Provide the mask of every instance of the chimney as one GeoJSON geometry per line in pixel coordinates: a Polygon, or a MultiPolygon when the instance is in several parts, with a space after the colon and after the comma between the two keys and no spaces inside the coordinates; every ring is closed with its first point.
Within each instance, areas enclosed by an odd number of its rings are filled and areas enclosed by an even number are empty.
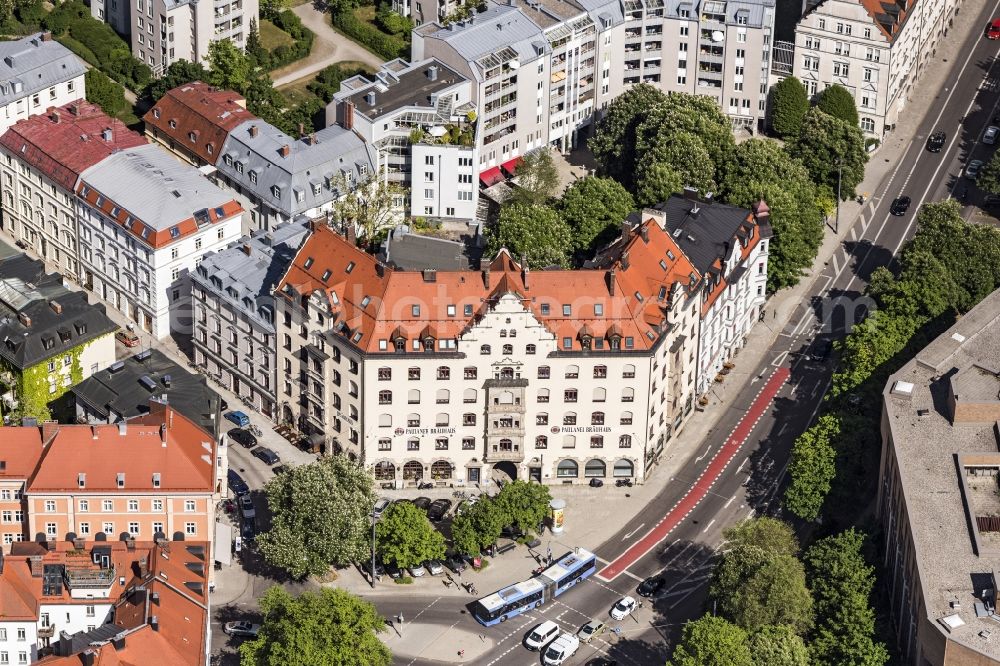
{"type": "Polygon", "coordinates": [[[50,117],[53,123],[58,124],[59,124],[61,119],[60,112],[57,110],[53,110],[53,111],[50,117]]]}
{"type": "Polygon", "coordinates": [[[80,653],[81,666],[94,666],[96,659],[96,652],[92,649],[88,649],[80,653]]]}
{"type": "Polygon", "coordinates": [[[521,266],[522,270],[521,275],[523,284],[526,290],[529,288],[529,268],[526,254],[522,252],[521,259],[521,266]]]}
{"type": "Polygon", "coordinates": [[[152,615],[149,619],[149,624],[150,628],[154,631],[159,631],[159,620],[157,615],[152,615]]]}
{"type": "Polygon", "coordinates": [[[380,262],[376,262],[375,267],[376,275],[380,278],[384,277],[385,273],[385,265],[380,262]]]}
{"type": "Polygon", "coordinates": [[[76,102],[69,106],[69,111],[72,115],[76,116],[80,116],[80,102],[76,102]]]}
{"type": "Polygon", "coordinates": [[[3,554],[0,550],[0,574],[3,574],[4,564],[3,554]]]}
{"type": "Polygon", "coordinates": [[[712,205],[714,197],[714,192],[706,192],[703,198],[704,205],[712,205]]]}
{"type": "Polygon", "coordinates": [[[305,134],[305,128],[304,123],[299,122],[301,123],[298,123],[298,133],[300,138],[302,138],[305,134]]]}
{"type": "Polygon", "coordinates": [[[81,550],[85,548],[86,543],[84,538],[78,537],[73,539],[73,543],[74,549],[81,550]]]}
{"type": "Polygon", "coordinates": [[[640,235],[644,243],[648,244],[649,240],[648,230],[648,226],[643,224],[644,225],[640,225],[640,235]]]}
{"type": "Polygon", "coordinates": [[[691,201],[699,201],[698,191],[696,187],[685,186],[682,193],[684,198],[691,201]]]}
{"type": "Polygon", "coordinates": [[[769,218],[769,207],[765,201],[761,199],[752,206],[752,210],[755,218],[759,221],[765,220],[769,218]]]}
{"type": "Polygon", "coordinates": [[[123,437],[127,435],[127,423],[123,420],[117,423],[119,435],[123,437]]]}
{"type": "Polygon", "coordinates": [[[353,246],[357,244],[356,231],[355,226],[353,222],[349,222],[346,226],[346,237],[348,242],[353,246]]]}
{"type": "Polygon", "coordinates": [[[355,108],[354,104],[348,101],[343,101],[341,107],[341,125],[348,130],[352,130],[354,122],[354,112],[355,108]]]}
{"type": "Polygon", "coordinates": [[[616,270],[612,268],[607,271],[607,283],[609,295],[613,297],[615,296],[616,284],[616,270]]]}
{"type": "Polygon", "coordinates": [[[171,388],[172,378],[170,374],[165,374],[162,378],[162,382],[165,388],[171,388]]]}
{"type": "Polygon", "coordinates": [[[112,639],[112,644],[116,650],[124,650],[126,643],[126,632],[122,631],[115,635],[112,639]]]}
{"type": "Polygon", "coordinates": [[[482,273],[483,281],[486,288],[489,288],[490,282],[490,262],[484,257],[480,259],[480,270],[482,273]]]}
{"type": "Polygon", "coordinates": [[[279,149],[279,153],[281,157],[285,158],[286,156],[287,158],[290,153],[290,146],[286,144],[279,149]]]}
{"type": "Polygon", "coordinates": [[[427,78],[431,81],[436,81],[438,77],[438,67],[435,65],[430,65],[426,71],[427,78]]]}
{"type": "Polygon", "coordinates": [[[34,555],[29,557],[29,563],[30,573],[32,577],[42,577],[44,570],[43,559],[41,555],[34,555]]]}
{"type": "Polygon", "coordinates": [[[98,438],[98,431],[97,426],[93,425],[91,426],[92,432],[92,440],[97,440],[98,438]]]}
{"type": "Polygon", "coordinates": [[[251,138],[254,138],[258,136],[258,131],[259,133],[258,126],[256,125],[251,125],[249,129],[249,134],[251,138]]]}
{"type": "Polygon", "coordinates": [[[160,603],[160,597],[158,592],[153,592],[151,595],[151,601],[153,604],[158,606],[160,603]]]}
{"type": "Polygon", "coordinates": [[[102,132],[102,139],[108,143],[112,142],[113,138],[113,132],[111,128],[105,128],[102,132]]]}
{"type": "Polygon", "coordinates": [[[436,270],[432,269],[422,269],[422,276],[423,282],[430,283],[436,282],[436,270]]]}
{"type": "Polygon", "coordinates": [[[623,221],[621,224],[621,237],[623,246],[628,244],[631,239],[632,235],[632,227],[631,223],[627,221],[623,221]]]}
{"type": "Polygon", "coordinates": [[[26,327],[31,328],[31,318],[26,315],[27,314],[22,313],[18,313],[18,319],[21,324],[26,327]]]}
{"type": "Polygon", "coordinates": [[[51,300],[49,303],[51,309],[57,314],[62,314],[62,307],[57,301],[51,300]]]}
{"type": "Polygon", "coordinates": [[[246,256],[251,256],[252,248],[250,244],[248,243],[244,243],[246,244],[243,244],[241,249],[246,256]]]}
{"type": "Polygon", "coordinates": [[[366,103],[370,106],[375,106],[375,92],[370,91],[365,94],[365,99],[366,103]]]}
{"type": "Polygon", "coordinates": [[[43,42],[47,42],[52,40],[52,34],[50,31],[46,31],[41,34],[41,38],[43,42]]]}
{"type": "Polygon", "coordinates": [[[623,270],[627,270],[629,267],[629,252],[623,252],[620,258],[620,263],[623,270]]]}
{"type": "Polygon", "coordinates": [[[167,437],[166,435],[167,431],[167,427],[165,423],[160,424],[160,433],[161,445],[166,446],[167,441],[167,437]]]}

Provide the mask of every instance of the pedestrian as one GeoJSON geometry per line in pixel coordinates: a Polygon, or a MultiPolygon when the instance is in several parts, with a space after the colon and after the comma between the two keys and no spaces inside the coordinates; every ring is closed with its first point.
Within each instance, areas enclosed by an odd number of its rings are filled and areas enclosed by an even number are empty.
{"type": "Polygon", "coordinates": [[[464,649],[460,649],[458,652],[458,657],[464,659],[465,651],[464,649]]]}

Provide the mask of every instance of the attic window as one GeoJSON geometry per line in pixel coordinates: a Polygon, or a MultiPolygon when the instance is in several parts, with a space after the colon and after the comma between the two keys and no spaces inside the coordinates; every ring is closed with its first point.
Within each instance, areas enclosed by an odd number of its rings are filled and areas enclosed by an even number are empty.
{"type": "MultiPolygon", "coordinates": [[[[241,174],[244,173],[244,165],[242,162],[238,161],[236,162],[235,163],[235,168],[237,172],[241,174]]],[[[279,189],[279,194],[275,196],[280,196],[280,191],[279,189]]]]}
{"type": "Polygon", "coordinates": [[[353,270],[355,266],[355,262],[352,261],[347,264],[345,271],[349,275],[353,270]]]}
{"type": "Polygon", "coordinates": [[[659,287],[658,300],[662,300],[661,301],[665,300],[667,293],[667,288],[664,286],[659,287]]]}
{"type": "Polygon", "coordinates": [[[116,477],[117,483],[118,488],[125,488],[125,473],[119,472],[116,477]]]}
{"type": "Polygon", "coordinates": [[[197,141],[197,134],[193,131],[188,133],[188,136],[189,140],[193,143],[197,141]]]}
{"type": "Polygon", "coordinates": [[[562,306],[562,310],[563,316],[571,316],[571,305],[565,304],[562,306]]]}
{"type": "Polygon", "coordinates": [[[603,304],[598,303],[594,305],[594,314],[598,317],[603,316],[604,312],[603,311],[603,304]]]}
{"type": "Polygon", "coordinates": [[[640,292],[636,291],[634,294],[635,298],[640,302],[644,302],[644,299],[640,292]]]}
{"type": "Polygon", "coordinates": [[[315,260],[311,257],[307,257],[307,258],[304,264],[304,268],[308,269],[313,265],[314,261],[315,260]]]}
{"type": "Polygon", "coordinates": [[[325,282],[329,279],[331,275],[331,271],[327,268],[322,275],[321,279],[325,282]]]}
{"type": "Polygon", "coordinates": [[[253,170],[249,172],[249,179],[251,183],[256,184],[258,181],[257,172],[253,170]]]}
{"type": "Polygon", "coordinates": [[[178,238],[180,235],[180,231],[177,225],[171,227],[169,232],[171,238],[178,238]]]}
{"type": "Polygon", "coordinates": [[[629,349],[634,348],[634,338],[630,336],[625,337],[625,345],[626,349],[629,349]]]}
{"type": "Polygon", "coordinates": [[[360,331],[355,333],[352,337],[352,341],[356,343],[360,341],[363,335],[360,331]]]}
{"type": "Polygon", "coordinates": [[[360,307],[363,309],[366,308],[371,301],[371,297],[369,296],[364,296],[360,303],[360,307]]]}
{"type": "Polygon", "coordinates": [[[113,206],[112,210],[111,211],[111,215],[112,217],[116,217],[118,216],[120,212],[120,208],[117,206],[113,206]]]}
{"type": "Polygon", "coordinates": [[[228,166],[232,166],[233,164],[233,159],[231,155],[225,155],[224,158],[224,163],[228,166]]]}
{"type": "Polygon", "coordinates": [[[176,129],[177,125],[176,120],[172,119],[170,120],[169,120],[168,124],[171,129],[176,129]]]}
{"type": "Polygon", "coordinates": [[[53,349],[55,345],[55,339],[50,337],[46,337],[42,339],[44,349],[49,350],[53,349]]]}
{"type": "Polygon", "coordinates": [[[86,323],[80,322],[75,324],[75,328],[78,335],[81,335],[87,332],[87,328],[86,323]]]}
{"type": "Polygon", "coordinates": [[[667,256],[672,262],[675,258],[675,256],[671,250],[667,250],[667,256]]]}
{"type": "Polygon", "coordinates": [[[418,305],[412,305],[411,308],[411,316],[417,317],[420,316],[420,306],[418,305]]]}
{"type": "Polygon", "coordinates": [[[272,196],[278,199],[280,199],[281,195],[281,188],[277,186],[272,186],[271,190],[272,196]]]}
{"type": "Polygon", "coordinates": [[[322,186],[320,183],[313,183],[312,186],[312,190],[313,194],[317,196],[321,194],[322,186]]]}
{"type": "Polygon", "coordinates": [[[96,200],[96,206],[100,208],[101,207],[103,206],[104,200],[103,196],[99,194],[96,200]]]}
{"type": "Polygon", "coordinates": [[[549,315],[550,313],[550,305],[547,303],[542,303],[540,307],[541,313],[543,315],[549,315]]]}
{"type": "Polygon", "coordinates": [[[161,117],[161,113],[159,109],[156,107],[153,111],[153,116],[158,119],[161,117]]]}
{"type": "Polygon", "coordinates": [[[473,306],[470,304],[465,304],[463,310],[464,316],[471,316],[473,313],[473,306]]]}
{"type": "Polygon", "coordinates": [[[666,271],[667,269],[667,265],[665,261],[661,259],[659,262],[659,264],[662,270],[666,271]]]}
{"type": "Polygon", "coordinates": [[[141,232],[141,237],[145,240],[149,238],[150,232],[150,228],[145,226],[144,225],[141,232]]]}

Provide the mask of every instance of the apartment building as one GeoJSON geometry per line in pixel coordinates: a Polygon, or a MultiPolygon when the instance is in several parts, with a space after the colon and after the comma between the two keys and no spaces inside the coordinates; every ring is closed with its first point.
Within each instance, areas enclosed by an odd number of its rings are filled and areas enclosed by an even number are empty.
{"type": "Polygon", "coordinates": [[[896,639],[900,663],[925,666],[1000,665],[1000,632],[996,632],[999,585],[996,564],[1000,551],[1000,497],[997,492],[1000,475],[1000,409],[997,352],[1000,347],[1000,292],[993,292],[890,377],[883,391],[881,435],[883,439],[876,510],[883,534],[879,550],[881,578],[891,608],[886,614],[896,639]]]}
{"type": "Polygon", "coordinates": [[[163,75],[170,64],[182,60],[208,65],[208,50],[211,42],[227,39],[241,49],[245,47],[251,21],[259,21],[259,0],[218,0],[210,4],[193,0],[136,0],[134,5],[127,0],[94,0],[90,3],[92,17],[106,22],[130,42],[133,56],[150,66],[155,77],[163,75]]]}
{"type": "Polygon", "coordinates": [[[216,165],[220,184],[237,192],[251,211],[250,230],[270,230],[301,215],[312,217],[332,211],[334,201],[374,174],[377,157],[374,148],[366,143],[354,132],[339,126],[332,126],[295,140],[272,125],[259,120],[247,120],[229,133],[216,165]]]}
{"type": "Polygon", "coordinates": [[[110,541],[89,543],[56,542],[17,544],[0,565],[0,583],[7,592],[0,622],[0,663],[13,664],[38,663],[59,666],[106,663],[125,664],[165,663],[194,666],[206,663],[206,652],[210,640],[205,542],[110,541]]]}
{"type": "Polygon", "coordinates": [[[115,358],[115,343],[113,334],[119,327],[107,317],[103,306],[89,304],[85,293],[65,289],[62,275],[47,273],[42,263],[0,243],[0,380],[2,408],[5,423],[25,417],[46,420],[57,414],[68,414],[68,405],[64,404],[63,397],[71,386],[113,363],[115,358]]]}
{"type": "Polygon", "coordinates": [[[477,170],[478,162],[475,131],[476,108],[472,101],[472,82],[439,61],[432,59],[411,63],[398,59],[386,63],[371,79],[361,75],[343,81],[339,92],[327,109],[327,125],[335,123],[358,134],[377,151],[379,169],[383,169],[387,178],[407,191],[407,204],[399,211],[405,215],[436,219],[475,220],[478,201],[477,170]]]}
{"type": "Polygon", "coordinates": [[[107,116],[98,106],[80,99],[58,107],[50,107],[11,126],[0,138],[0,170],[3,180],[0,226],[15,239],[30,246],[42,259],[74,280],[80,277],[75,192],[80,173],[117,151],[146,144],[142,136],[128,129],[121,121],[107,116]]]}
{"type": "Polygon", "coordinates": [[[195,365],[209,374],[219,377],[222,384],[239,396],[248,398],[256,410],[271,418],[276,416],[277,356],[273,288],[291,262],[308,231],[306,222],[292,222],[255,236],[242,238],[228,248],[206,255],[191,276],[194,324],[193,339],[195,365]]]}
{"type": "Polygon", "coordinates": [[[957,0],[922,1],[914,0],[892,4],[879,3],[875,0],[825,0],[807,11],[796,26],[794,73],[805,85],[810,95],[816,95],[830,85],[839,84],[851,91],[857,104],[861,129],[867,134],[880,138],[894,127],[914,91],[914,85],[929,60],[934,57],[938,40],[942,38],[950,25],[959,4],[957,0]]]}
{"type": "Polygon", "coordinates": [[[413,30],[413,59],[435,58],[474,83],[472,100],[479,112],[479,152],[481,172],[498,167],[535,148],[552,144],[564,151],[578,145],[594,119],[609,102],[636,83],[648,83],[668,92],[684,92],[712,96],[737,127],[762,128],[765,110],[774,14],[774,0],[686,3],[667,6],[655,0],[508,0],[503,4],[489,0],[486,11],[447,25],[435,21],[413,30]]]}
{"type": "Polygon", "coordinates": [[[32,115],[43,113],[50,107],[59,107],[75,100],[85,99],[85,64],[68,49],[52,39],[51,33],[45,32],[14,40],[0,42],[0,134],[8,130],[13,124],[32,115]]]}
{"type": "Polygon", "coordinates": [[[82,172],[77,188],[77,209],[81,263],[84,284],[145,330],[160,338],[166,337],[171,329],[189,331],[191,306],[189,274],[206,253],[225,247],[242,235],[243,209],[233,197],[212,183],[195,168],[181,163],[156,146],[147,145],[117,152],[82,172]]]}
{"type": "Polygon", "coordinates": [[[25,497],[25,489],[42,455],[43,443],[36,428],[4,427],[3,455],[4,468],[0,470],[0,537],[3,553],[10,553],[11,545],[28,539],[26,527],[27,503],[25,497]]]}
{"type": "Polygon", "coordinates": [[[143,119],[147,138],[173,153],[184,161],[197,167],[214,166],[229,133],[244,121],[256,119],[254,115],[247,111],[245,98],[234,91],[215,88],[198,80],[170,90],[144,115],[143,119]]]}
{"type": "Polygon", "coordinates": [[[155,398],[168,404],[221,443],[228,423],[222,419],[221,398],[208,384],[203,375],[190,372],[156,349],[145,349],[133,355],[115,362],[69,389],[74,401],[76,423],[111,424],[141,417],[149,413],[149,399],[155,398]]]}

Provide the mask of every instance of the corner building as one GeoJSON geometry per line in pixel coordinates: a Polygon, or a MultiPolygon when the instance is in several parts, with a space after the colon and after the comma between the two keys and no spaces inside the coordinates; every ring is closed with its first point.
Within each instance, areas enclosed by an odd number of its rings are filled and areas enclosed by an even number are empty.
{"type": "Polygon", "coordinates": [[[316,225],[276,289],[280,420],[294,423],[334,451],[351,455],[372,466],[377,481],[407,484],[420,480],[481,482],[496,474],[548,483],[586,482],[589,478],[633,478],[639,482],[691,413],[698,380],[696,362],[703,301],[713,289],[660,222],[661,215],[652,214],[637,227],[627,224],[615,258],[604,257],[601,269],[531,271],[504,251],[476,271],[400,271],[384,266],[321,223],[316,225]]]}

